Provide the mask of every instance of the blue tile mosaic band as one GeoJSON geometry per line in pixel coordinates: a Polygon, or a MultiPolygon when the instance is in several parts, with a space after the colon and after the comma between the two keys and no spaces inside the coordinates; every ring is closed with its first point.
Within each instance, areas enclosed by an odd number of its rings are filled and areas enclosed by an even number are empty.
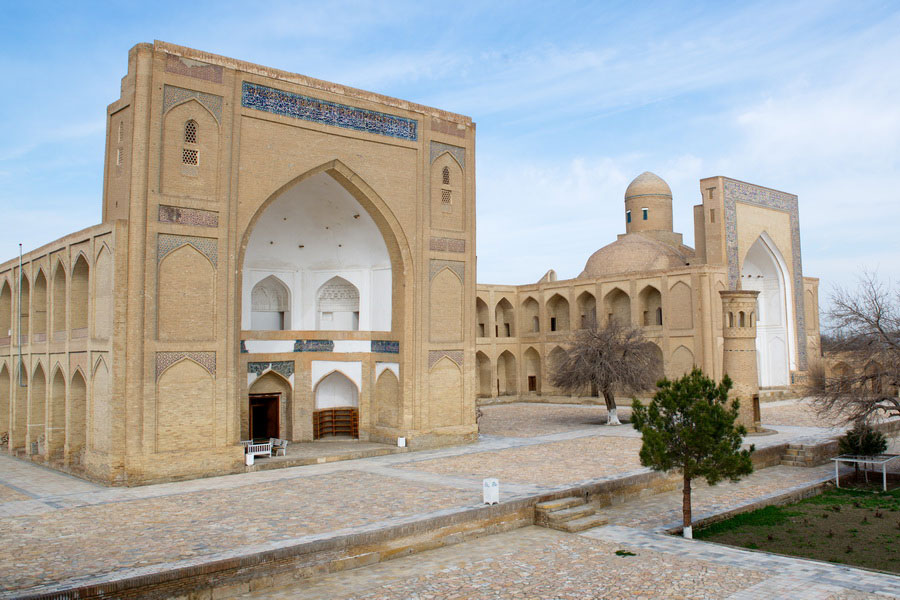
{"type": "Polygon", "coordinates": [[[333,126],[376,134],[411,141],[417,141],[417,121],[385,113],[367,110],[301,95],[244,81],[242,88],[242,106],[275,114],[333,126]]]}
{"type": "Polygon", "coordinates": [[[334,342],[331,340],[295,340],[293,352],[330,352],[334,350],[334,342]]]}
{"type": "Polygon", "coordinates": [[[294,374],[294,361],[276,361],[274,362],[252,362],[248,363],[248,373],[252,373],[258,376],[270,369],[280,374],[288,379],[294,374]]]}
{"type": "Polygon", "coordinates": [[[729,289],[737,289],[740,273],[740,258],[738,254],[736,202],[788,212],[790,218],[794,306],[798,355],[798,370],[807,370],[806,328],[805,323],[805,305],[799,223],[798,196],[733,180],[724,179],[724,201],[726,240],[726,251],[728,266],[729,289]]]}
{"type": "Polygon", "coordinates": [[[371,352],[376,353],[388,353],[399,354],[399,341],[381,340],[371,340],[371,352]]]}

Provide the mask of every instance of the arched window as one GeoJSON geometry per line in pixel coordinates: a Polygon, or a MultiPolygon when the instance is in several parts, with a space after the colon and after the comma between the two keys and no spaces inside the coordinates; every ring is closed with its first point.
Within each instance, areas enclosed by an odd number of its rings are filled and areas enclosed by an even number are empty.
{"type": "Polygon", "coordinates": [[[442,184],[445,185],[450,185],[450,172],[449,168],[445,166],[442,170],[442,184]]]}
{"type": "Polygon", "coordinates": [[[189,120],[185,125],[184,134],[184,142],[187,144],[194,144],[198,143],[198,127],[197,123],[193,120],[189,120]]]}
{"type": "Polygon", "coordinates": [[[728,326],[730,327],[734,327],[734,314],[730,312],[728,314],[728,326]]]}
{"type": "Polygon", "coordinates": [[[186,165],[195,166],[199,165],[199,149],[195,147],[198,142],[198,125],[194,120],[190,120],[185,124],[184,131],[184,144],[182,162],[186,165]]]}
{"type": "Polygon", "coordinates": [[[742,310],[739,313],[739,327],[745,327],[745,314],[742,310]]]}

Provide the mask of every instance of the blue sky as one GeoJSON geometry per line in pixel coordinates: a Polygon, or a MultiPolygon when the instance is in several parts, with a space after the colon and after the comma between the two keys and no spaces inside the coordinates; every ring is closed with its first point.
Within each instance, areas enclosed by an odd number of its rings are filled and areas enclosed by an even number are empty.
{"type": "Polygon", "coordinates": [[[472,116],[477,124],[478,281],[494,283],[532,283],[553,267],[561,278],[577,276],[589,255],[622,231],[623,190],[634,176],[648,169],[668,180],[675,197],[675,226],[692,245],[692,205],[698,202],[700,177],[724,175],[799,194],[805,274],[822,278],[823,300],[833,285],[850,285],[863,267],[900,282],[897,240],[900,204],[900,6],[896,2],[818,2],[707,3],[561,2],[427,3],[423,2],[227,3],[7,3],[0,25],[0,209],[0,260],[14,257],[20,241],[28,250],[100,220],[105,106],[117,98],[130,46],[159,39],[415,101],[472,116]]]}

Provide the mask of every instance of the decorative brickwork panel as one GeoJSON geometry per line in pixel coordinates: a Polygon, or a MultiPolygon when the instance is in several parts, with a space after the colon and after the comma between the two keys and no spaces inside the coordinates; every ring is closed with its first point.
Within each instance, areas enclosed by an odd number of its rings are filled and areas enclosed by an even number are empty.
{"type": "Polygon", "coordinates": [[[166,85],[164,86],[163,101],[163,114],[176,105],[190,99],[196,99],[208,109],[215,117],[220,124],[222,120],[223,98],[219,96],[178,87],[166,85]]]}
{"type": "Polygon", "coordinates": [[[463,350],[433,350],[429,352],[429,361],[428,359],[429,368],[433,367],[439,360],[445,356],[461,367],[463,364],[463,350]]]}
{"type": "Polygon", "coordinates": [[[463,283],[465,280],[465,263],[460,261],[438,260],[430,260],[430,278],[434,278],[444,267],[449,268],[457,274],[463,283]]]}
{"type": "Polygon", "coordinates": [[[218,213],[213,211],[186,208],[163,205],[159,205],[158,218],[159,222],[170,223],[208,227],[218,227],[218,213]]]}
{"type": "Polygon", "coordinates": [[[223,66],[213,65],[171,54],[167,55],[165,71],[187,76],[219,84],[223,82],[223,66]]]}
{"type": "Polygon", "coordinates": [[[156,352],[156,379],[168,368],[183,358],[187,358],[196,362],[214,377],[216,374],[216,352],[179,352],[156,352]]]}
{"type": "Polygon", "coordinates": [[[398,354],[400,345],[399,341],[385,340],[371,340],[371,352],[376,353],[389,353],[398,354]]]}
{"type": "Polygon", "coordinates": [[[165,234],[159,234],[158,239],[158,263],[168,254],[179,247],[186,245],[191,245],[204,255],[212,262],[213,266],[217,266],[218,250],[218,240],[214,238],[165,234]]]}
{"type": "Polygon", "coordinates": [[[244,81],[242,89],[242,106],[283,116],[359,131],[412,141],[417,141],[417,121],[385,113],[367,110],[301,95],[244,81]]]}
{"type": "Polygon", "coordinates": [[[740,274],[740,260],[738,255],[736,202],[784,211],[790,215],[791,245],[793,276],[792,286],[794,296],[795,316],[798,344],[798,369],[806,370],[807,364],[806,331],[799,221],[798,197],[794,195],[742,182],[725,179],[724,184],[724,200],[726,243],[726,252],[728,264],[729,289],[736,290],[740,274]]]}
{"type": "Polygon", "coordinates": [[[454,122],[443,121],[432,117],[431,122],[431,129],[434,131],[458,137],[464,138],[466,134],[465,128],[461,128],[454,122]]]}
{"type": "Polygon", "coordinates": [[[331,352],[334,348],[334,342],[331,340],[295,340],[293,352],[331,352]]]}
{"type": "Polygon", "coordinates": [[[440,251],[458,253],[465,253],[466,241],[463,239],[440,237],[431,237],[429,248],[432,251],[440,251]]]}
{"type": "Polygon", "coordinates": [[[440,155],[446,152],[450,153],[464,170],[466,165],[465,156],[465,148],[460,147],[433,141],[430,144],[430,162],[434,162],[440,155]]]}
{"type": "Polygon", "coordinates": [[[274,362],[252,362],[248,363],[248,373],[252,373],[259,376],[270,368],[274,371],[289,379],[294,373],[294,368],[295,366],[293,361],[276,361],[274,362]]]}

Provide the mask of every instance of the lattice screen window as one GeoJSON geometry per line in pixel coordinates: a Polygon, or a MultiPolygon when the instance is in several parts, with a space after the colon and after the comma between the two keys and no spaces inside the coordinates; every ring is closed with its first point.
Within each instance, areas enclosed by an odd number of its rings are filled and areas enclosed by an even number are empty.
{"type": "Polygon", "coordinates": [[[198,127],[196,121],[190,120],[185,124],[184,137],[184,142],[190,144],[194,144],[198,143],[198,127]]]}
{"type": "Polygon", "coordinates": [[[117,137],[117,143],[122,143],[123,139],[124,129],[123,122],[119,122],[118,126],[117,137]]]}
{"type": "Polygon", "coordinates": [[[195,149],[183,148],[183,164],[195,166],[199,164],[199,151],[195,149]]]}
{"type": "Polygon", "coordinates": [[[449,168],[445,166],[442,171],[442,184],[445,185],[450,185],[450,172],[449,168]]]}
{"type": "Polygon", "coordinates": [[[442,203],[445,204],[450,204],[451,202],[451,191],[446,189],[441,190],[442,203]]]}
{"type": "Polygon", "coordinates": [[[121,166],[123,158],[123,153],[122,148],[118,148],[116,152],[116,164],[117,166],[121,166]]]}

